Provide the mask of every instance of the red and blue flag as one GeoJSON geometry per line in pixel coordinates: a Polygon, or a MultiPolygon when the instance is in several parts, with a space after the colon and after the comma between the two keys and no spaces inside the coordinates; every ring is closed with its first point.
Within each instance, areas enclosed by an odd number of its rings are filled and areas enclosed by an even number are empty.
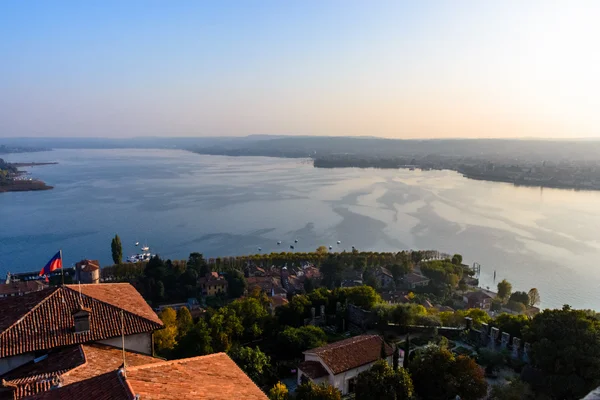
{"type": "Polygon", "coordinates": [[[55,254],[39,273],[39,276],[46,275],[47,275],[56,270],[62,268],[62,255],[61,251],[60,251],[55,254]]]}

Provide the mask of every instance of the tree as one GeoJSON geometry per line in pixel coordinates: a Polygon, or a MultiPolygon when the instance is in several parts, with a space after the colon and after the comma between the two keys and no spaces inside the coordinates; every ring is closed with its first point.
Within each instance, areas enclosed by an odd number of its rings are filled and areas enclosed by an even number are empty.
{"type": "Polygon", "coordinates": [[[384,340],[381,341],[380,354],[380,359],[385,360],[386,360],[387,357],[387,353],[386,344],[384,340]]]}
{"type": "Polygon", "coordinates": [[[289,395],[287,387],[281,382],[277,382],[270,390],[268,395],[269,399],[270,400],[288,400],[289,395]]]}
{"type": "Polygon", "coordinates": [[[336,255],[330,254],[322,263],[320,267],[320,271],[323,276],[322,282],[325,287],[330,288],[339,287],[341,283],[341,278],[342,276],[343,266],[336,255]]]}
{"type": "Polygon", "coordinates": [[[228,351],[232,345],[232,341],[243,333],[244,329],[241,320],[233,309],[228,307],[223,307],[210,317],[209,324],[212,331],[212,346],[218,351],[228,351]]]}
{"type": "Polygon", "coordinates": [[[414,389],[411,377],[403,367],[398,370],[392,369],[386,361],[380,360],[373,365],[369,370],[361,372],[357,377],[356,382],[356,392],[355,396],[356,400],[366,400],[370,399],[387,400],[405,400],[412,398],[414,389]]]}
{"type": "Polygon", "coordinates": [[[461,265],[463,260],[463,259],[462,255],[458,254],[454,254],[451,261],[453,265],[461,265]]]}
{"type": "Polygon", "coordinates": [[[236,363],[257,385],[261,386],[264,382],[264,373],[270,366],[270,358],[257,348],[253,349],[249,347],[234,347],[229,353],[230,356],[236,363]]]}
{"type": "Polygon", "coordinates": [[[327,247],[322,245],[323,246],[319,246],[316,250],[316,253],[319,255],[327,255],[328,253],[328,249],[327,247]]]}
{"type": "Polygon", "coordinates": [[[405,275],[411,272],[412,272],[412,268],[410,264],[408,262],[400,264],[396,263],[391,265],[389,269],[393,276],[394,280],[398,283],[400,279],[401,278],[405,275]]]}
{"type": "Polygon", "coordinates": [[[206,262],[204,258],[202,253],[194,252],[190,254],[187,263],[187,268],[196,272],[197,276],[205,277],[207,274],[211,272],[210,268],[206,262]]]}
{"type": "Polygon", "coordinates": [[[471,358],[460,354],[456,359],[452,371],[453,384],[457,395],[459,395],[462,400],[478,400],[484,397],[487,393],[488,386],[483,373],[475,361],[471,358]]]}
{"type": "Polygon", "coordinates": [[[334,291],[334,296],[338,295],[340,298],[337,300],[343,303],[347,299],[349,303],[353,304],[358,307],[362,308],[366,310],[370,310],[374,306],[382,301],[380,296],[372,287],[368,286],[358,286],[356,287],[348,288],[344,288],[334,291]]]}
{"type": "Polygon", "coordinates": [[[184,336],[194,327],[193,319],[190,312],[187,307],[181,307],[177,312],[176,316],[178,332],[178,339],[184,336]]]}
{"type": "Polygon", "coordinates": [[[562,310],[546,310],[534,317],[524,339],[532,344],[531,349],[531,356],[532,366],[541,371],[541,379],[528,381],[536,392],[545,394],[555,399],[580,399],[600,383],[600,321],[581,310],[573,310],[566,305],[562,310]]]}
{"type": "Polygon", "coordinates": [[[299,356],[306,350],[322,346],[326,343],[327,336],[323,330],[314,326],[308,325],[299,328],[287,327],[277,335],[277,341],[282,353],[286,353],[293,357],[294,356],[299,356]]]}
{"type": "Polygon", "coordinates": [[[123,257],[122,246],[121,241],[118,235],[114,235],[116,236],[112,239],[111,245],[111,249],[112,257],[114,264],[121,264],[123,259],[123,257]]]}
{"type": "Polygon", "coordinates": [[[528,302],[528,306],[532,307],[537,305],[540,304],[540,296],[538,291],[539,290],[535,288],[531,288],[528,293],[528,297],[529,301],[528,302]]]}
{"type": "Polygon", "coordinates": [[[510,334],[512,338],[517,337],[522,338],[523,334],[530,325],[532,321],[525,315],[513,315],[505,313],[502,313],[495,318],[491,323],[491,325],[498,328],[501,332],[505,332],[510,334]]]}
{"type": "Polygon", "coordinates": [[[512,289],[512,285],[505,279],[504,279],[500,282],[499,282],[497,286],[498,294],[497,294],[500,299],[505,300],[510,296],[512,289]]]}
{"type": "Polygon", "coordinates": [[[172,308],[166,308],[161,312],[159,316],[164,325],[164,328],[154,332],[154,340],[157,351],[161,354],[168,354],[172,350],[173,350],[177,343],[176,339],[178,335],[176,313],[172,308]]]}
{"type": "Polygon", "coordinates": [[[526,305],[520,302],[513,301],[509,301],[507,305],[507,308],[518,313],[522,313],[526,311],[526,305]]]}
{"type": "Polygon", "coordinates": [[[434,345],[430,345],[419,352],[411,364],[410,368],[416,393],[422,398],[434,400],[445,400],[458,396],[465,400],[476,400],[484,397],[487,391],[487,385],[483,373],[474,360],[465,356],[456,357],[448,350],[434,345]]]}
{"type": "Polygon", "coordinates": [[[523,291],[516,291],[511,294],[509,298],[509,302],[514,302],[521,303],[526,306],[529,304],[529,298],[528,293],[527,293],[523,291]]]}
{"type": "Polygon", "coordinates": [[[237,298],[241,297],[244,293],[247,286],[247,282],[244,276],[240,271],[235,270],[227,273],[226,278],[228,285],[228,293],[231,298],[237,298]]]}
{"type": "Polygon", "coordinates": [[[174,353],[177,358],[184,358],[209,354],[213,353],[211,331],[204,319],[200,319],[193,327],[178,343],[174,353]]]}
{"type": "Polygon", "coordinates": [[[335,387],[324,384],[320,385],[317,385],[311,382],[307,382],[302,384],[297,387],[296,392],[296,400],[341,400],[341,392],[337,389],[335,387]]]}

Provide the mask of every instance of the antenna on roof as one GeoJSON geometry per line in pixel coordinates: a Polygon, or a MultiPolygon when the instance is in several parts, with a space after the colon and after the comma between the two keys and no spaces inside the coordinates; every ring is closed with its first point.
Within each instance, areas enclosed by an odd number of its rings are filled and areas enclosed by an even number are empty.
{"type": "Polygon", "coordinates": [[[78,279],[78,283],[79,297],[80,307],[83,308],[82,292],[81,287],[81,283],[80,279],[78,279]]]}
{"type": "Polygon", "coordinates": [[[121,310],[121,325],[122,343],[122,347],[123,367],[123,374],[126,378],[126,363],[125,348],[125,344],[124,325],[124,312],[125,311],[121,310]]]}

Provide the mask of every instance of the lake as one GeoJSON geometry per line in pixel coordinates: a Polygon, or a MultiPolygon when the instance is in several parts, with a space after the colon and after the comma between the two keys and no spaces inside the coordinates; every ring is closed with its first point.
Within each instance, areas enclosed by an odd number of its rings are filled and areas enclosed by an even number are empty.
{"type": "Polygon", "coordinates": [[[559,307],[566,303],[574,307],[600,309],[600,269],[600,192],[579,192],[566,190],[519,187],[504,183],[469,180],[452,171],[428,171],[353,169],[315,169],[307,160],[254,157],[205,156],[178,150],[57,150],[49,152],[2,155],[7,161],[38,162],[56,161],[60,164],[27,168],[32,175],[53,186],[54,190],[37,192],[0,193],[0,273],[39,270],[56,251],[62,248],[65,265],[71,265],[82,258],[99,259],[102,265],[111,264],[110,241],[116,233],[122,238],[125,257],[136,252],[135,242],[145,243],[164,258],[186,258],[190,252],[197,251],[208,257],[255,253],[260,246],[263,252],[284,251],[297,238],[296,251],[312,251],[321,245],[350,250],[352,245],[364,251],[398,251],[404,249],[435,249],[445,252],[463,254],[466,263],[481,263],[481,285],[494,287],[493,273],[497,271],[496,283],[505,278],[511,282],[514,290],[540,289],[543,307],[559,307]]]}

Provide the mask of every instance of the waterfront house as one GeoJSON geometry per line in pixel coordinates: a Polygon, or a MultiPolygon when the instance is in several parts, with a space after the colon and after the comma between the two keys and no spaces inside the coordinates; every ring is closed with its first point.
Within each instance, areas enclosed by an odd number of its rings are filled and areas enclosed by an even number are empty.
{"type": "Polygon", "coordinates": [[[474,291],[476,292],[471,292],[464,294],[463,298],[463,302],[464,302],[467,308],[478,308],[486,310],[489,310],[491,307],[493,297],[489,294],[483,291],[474,291]]]}

